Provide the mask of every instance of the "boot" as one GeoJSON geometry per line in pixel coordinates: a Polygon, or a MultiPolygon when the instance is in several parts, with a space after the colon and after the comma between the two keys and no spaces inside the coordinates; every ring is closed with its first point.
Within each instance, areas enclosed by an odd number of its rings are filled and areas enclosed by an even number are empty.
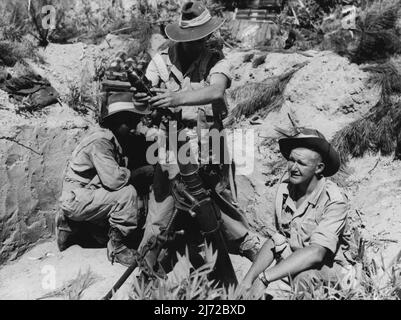
{"type": "Polygon", "coordinates": [[[109,241],[107,245],[107,255],[109,260],[112,264],[116,262],[125,266],[128,267],[133,264],[136,260],[136,251],[127,247],[123,242],[123,236],[121,232],[115,227],[111,227],[109,233],[109,241]]]}
{"type": "Polygon", "coordinates": [[[67,218],[66,218],[61,210],[59,210],[56,215],[55,221],[56,229],[56,234],[57,244],[60,252],[62,252],[69,248],[71,246],[75,244],[75,237],[78,231],[77,229],[73,227],[67,218]]]}

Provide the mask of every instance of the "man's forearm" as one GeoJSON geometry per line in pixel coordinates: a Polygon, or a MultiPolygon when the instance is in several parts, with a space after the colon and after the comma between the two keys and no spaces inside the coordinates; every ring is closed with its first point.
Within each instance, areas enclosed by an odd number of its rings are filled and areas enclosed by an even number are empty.
{"type": "Polygon", "coordinates": [[[191,106],[208,104],[218,100],[224,98],[225,87],[218,85],[211,85],[204,88],[198,90],[178,92],[178,106],[191,106]]]}
{"type": "Polygon", "coordinates": [[[266,271],[265,270],[265,275],[268,281],[272,282],[283,278],[287,276],[293,276],[310,269],[314,267],[318,264],[322,262],[326,253],[326,249],[322,247],[310,246],[298,250],[293,253],[287,258],[283,260],[278,264],[266,271]]]}
{"type": "Polygon", "coordinates": [[[265,242],[265,243],[258,254],[257,258],[256,259],[253,263],[250,269],[245,277],[245,280],[250,281],[251,284],[258,276],[263,271],[270,266],[274,259],[273,250],[274,246],[273,241],[269,240],[265,242]]]}

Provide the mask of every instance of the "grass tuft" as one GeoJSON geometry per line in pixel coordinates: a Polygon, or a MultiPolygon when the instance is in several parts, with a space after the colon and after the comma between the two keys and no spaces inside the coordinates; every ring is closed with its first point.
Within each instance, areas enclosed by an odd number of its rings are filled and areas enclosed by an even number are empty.
{"type": "Polygon", "coordinates": [[[279,76],[270,78],[261,83],[253,83],[245,85],[236,89],[231,92],[231,96],[235,101],[239,101],[236,107],[231,112],[229,116],[225,121],[225,125],[231,125],[243,117],[249,117],[257,113],[263,117],[267,116],[270,112],[277,110],[281,107],[284,102],[283,95],[286,87],[293,75],[308,63],[296,64],[290,71],[289,71],[279,76]]]}
{"type": "Polygon", "coordinates": [[[91,286],[98,280],[98,276],[96,275],[88,268],[86,272],[79,271],[75,279],[73,279],[65,283],[62,287],[51,292],[41,297],[36,300],[41,300],[55,298],[62,298],[66,300],[81,300],[83,292],[91,286]]]}
{"type": "Polygon", "coordinates": [[[349,124],[335,135],[332,142],[334,146],[340,154],[343,164],[348,161],[349,156],[356,157],[362,157],[367,151],[380,152],[384,155],[389,155],[393,152],[401,149],[400,139],[401,121],[401,102],[394,101],[393,96],[401,93],[401,74],[392,62],[384,62],[386,63],[364,67],[364,70],[371,73],[369,81],[372,85],[381,88],[381,97],[377,104],[370,110],[366,116],[349,124]]]}

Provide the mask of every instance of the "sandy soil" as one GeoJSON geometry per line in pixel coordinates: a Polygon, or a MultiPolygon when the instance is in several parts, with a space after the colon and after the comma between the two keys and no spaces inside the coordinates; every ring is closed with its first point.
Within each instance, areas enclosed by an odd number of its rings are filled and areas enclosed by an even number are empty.
{"type": "MultiPolygon", "coordinates": [[[[58,250],[55,241],[51,241],[38,245],[33,249],[23,255],[18,261],[9,264],[0,269],[0,300],[26,300],[39,299],[48,295],[56,290],[64,287],[70,281],[76,278],[79,272],[84,273],[89,269],[94,279],[93,284],[86,289],[82,295],[82,299],[87,300],[97,300],[102,298],[111,288],[127,268],[117,264],[113,265],[107,260],[106,253],[106,249],[83,249],[78,246],[73,246],[61,254],[58,250]],[[55,282],[53,287],[49,277],[54,274],[55,282]]],[[[243,258],[236,256],[232,256],[232,258],[238,278],[242,279],[250,265],[249,261],[243,258]]],[[[124,299],[128,298],[134,277],[138,274],[137,269],[118,292],[113,299],[124,299]]],[[[62,295],[58,297],[49,297],[46,299],[64,299],[68,297],[62,295]]]]}

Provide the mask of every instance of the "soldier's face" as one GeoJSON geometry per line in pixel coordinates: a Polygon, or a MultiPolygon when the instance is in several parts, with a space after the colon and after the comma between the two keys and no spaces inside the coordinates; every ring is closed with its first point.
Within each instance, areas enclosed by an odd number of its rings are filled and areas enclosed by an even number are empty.
{"type": "Polygon", "coordinates": [[[115,132],[119,139],[125,140],[129,138],[131,136],[132,132],[136,130],[138,124],[140,119],[139,117],[133,114],[129,113],[122,113],[119,117],[116,122],[116,128],[115,132]]]}
{"type": "Polygon", "coordinates": [[[296,185],[303,184],[307,184],[316,176],[322,173],[325,165],[322,161],[321,156],[316,152],[312,150],[304,148],[297,148],[292,150],[288,162],[288,171],[289,175],[290,183],[296,185]]]}
{"type": "Polygon", "coordinates": [[[204,38],[199,40],[188,42],[183,42],[182,44],[185,52],[189,54],[195,53],[199,54],[205,46],[206,42],[208,38],[204,38]]]}

